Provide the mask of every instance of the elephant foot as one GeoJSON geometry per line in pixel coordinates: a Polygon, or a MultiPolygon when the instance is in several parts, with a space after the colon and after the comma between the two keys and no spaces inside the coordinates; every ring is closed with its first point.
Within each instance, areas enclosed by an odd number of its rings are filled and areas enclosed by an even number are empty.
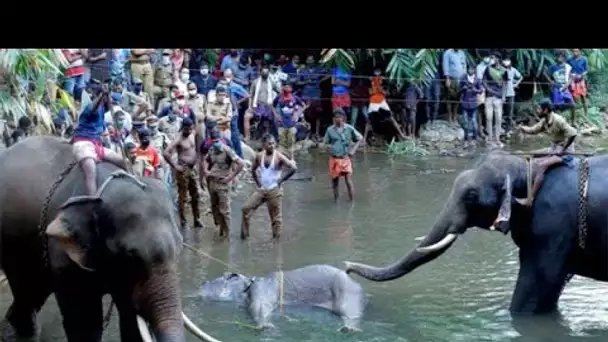
{"type": "Polygon", "coordinates": [[[39,341],[40,333],[40,326],[36,324],[35,326],[30,329],[34,335],[27,337],[17,335],[17,331],[9,321],[5,319],[0,322],[0,341],[5,342],[35,342],[39,341]]]}

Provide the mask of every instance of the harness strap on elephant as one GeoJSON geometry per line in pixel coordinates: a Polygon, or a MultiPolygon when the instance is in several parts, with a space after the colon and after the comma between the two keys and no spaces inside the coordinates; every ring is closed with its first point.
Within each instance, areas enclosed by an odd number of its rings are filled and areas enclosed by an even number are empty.
{"type": "Polygon", "coordinates": [[[278,272],[279,278],[278,283],[279,281],[279,308],[281,313],[283,313],[284,295],[284,274],[282,270],[279,270],[278,272]]]}
{"type": "MultiPolygon", "coordinates": [[[[38,227],[38,231],[40,235],[42,243],[42,259],[45,267],[49,268],[48,249],[48,237],[45,232],[48,221],[48,212],[52,198],[56,190],[66,177],[78,163],[78,161],[74,160],[60,173],[52,184],[45,198],[41,212],[38,227]]],[[[100,197],[107,186],[114,178],[121,177],[128,177],[132,179],[143,189],[146,185],[140,181],[134,176],[122,170],[117,170],[107,177],[97,191],[94,197],[100,197]]],[[[103,320],[103,329],[105,330],[109,324],[114,304],[114,302],[112,301],[103,320]]],[[[78,201],[84,198],[88,198],[88,196],[73,196],[60,206],[63,207],[75,201],[78,201]]]]}
{"type": "Polygon", "coordinates": [[[588,197],[589,169],[588,160],[584,157],[581,161],[579,171],[579,197],[578,220],[578,243],[580,248],[584,250],[586,245],[587,231],[587,218],[588,208],[587,203],[588,197]]]}

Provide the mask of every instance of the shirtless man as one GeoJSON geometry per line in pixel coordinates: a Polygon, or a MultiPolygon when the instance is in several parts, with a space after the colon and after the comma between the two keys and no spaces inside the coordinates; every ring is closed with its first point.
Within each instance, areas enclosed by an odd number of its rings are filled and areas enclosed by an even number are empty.
{"type": "Polygon", "coordinates": [[[200,173],[202,179],[206,178],[209,194],[211,201],[211,209],[215,223],[220,226],[219,237],[228,237],[230,222],[230,185],[244,167],[244,163],[236,154],[233,149],[226,144],[226,139],[221,137],[220,131],[215,127],[209,129],[210,148],[207,143],[201,146],[201,151],[202,157],[199,162],[200,173]]]}
{"type": "Polygon", "coordinates": [[[537,108],[537,113],[541,120],[533,126],[517,126],[520,130],[527,134],[538,134],[544,132],[551,138],[552,144],[550,150],[553,155],[537,159],[535,162],[537,168],[531,196],[525,199],[515,198],[519,203],[526,206],[532,206],[534,198],[541,186],[544,177],[544,173],[551,167],[558,164],[567,164],[573,160],[572,155],[563,155],[571,151],[569,150],[577,135],[577,130],[570,125],[563,117],[555,113],[553,105],[550,101],[543,101],[537,108]]]}
{"type": "Polygon", "coordinates": [[[273,238],[279,238],[282,225],[282,203],[283,191],[281,187],[282,183],[294,175],[297,169],[295,163],[280,152],[275,150],[276,141],[273,135],[267,133],[262,138],[262,152],[258,153],[254,159],[251,171],[252,175],[257,187],[254,191],[247,199],[242,209],[243,213],[241,231],[241,238],[246,240],[249,236],[249,230],[250,220],[256,209],[260,207],[263,203],[266,203],[271,221],[273,238]],[[282,173],[283,168],[287,169],[286,173],[282,173]]]}
{"type": "Polygon", "coordinates": [[[177,184],[178,196],[178,209],[182,228],[186,228],[187,222],[185,216],[185,206],[189,192],[192,211],[194,219],[194,226],[197,228],[203,228],[202,224],[200,220],[198,187],[194,167],[197,163],[197,152],[193,130],[194,122],[188,118],[184,118],[182,122],[181,132],[162,153],[165,160],[175,171],[174,176],[177,184]],[[172,153],[177,150],[177,164],[172,161],[172,153]]]}

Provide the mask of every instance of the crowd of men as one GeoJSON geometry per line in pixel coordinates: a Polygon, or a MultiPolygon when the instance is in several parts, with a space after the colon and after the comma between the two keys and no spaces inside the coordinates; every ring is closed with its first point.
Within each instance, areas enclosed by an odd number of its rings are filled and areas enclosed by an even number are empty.
{"type": "MultiPolygon", "coordinates": [[[[88,193],[95,193],[95,163],[103,159],[124,168],[130,167],[141,177],[155,177],[165,182],[171,192],[177,187],[177,203],[182,226],[186,226],[185,206],[190,202],[195,227],[202,227],[199,199],[201,192],[208,194],[211,213],[222,237],[227,234],[230,223],[230,191],[243,167],[243,148],[252,137],[262,137],[262,153],[249,153],[257,189],[243,207],[242,237],[249,236],[249,220],[253,211],[262,203],[267,203],[271,216],[273,235],[278,237],[281,224],[281,184],[295,173],[293,143],[308,136],[326,145],[330,153],[329,172],[336,201],[339,179],[344,177],[350,200],[354,198],[351,158],[360,144],[368,141],[372,121],[380,119],[392,126],[399,139],[415,139],[417,109],[423,100],[427,127],[437,120],[443,79],[449,123],[463,126],[465,133],[465,147],[473,146],[478,138],[486,138],[490,143],[502,145],[500,140],[510,134],[515,92],[522,79],[521,73],[512,66],[509,58],[492,53],[475,66],[468,65],[464,50],[447,48],[442,57],[442,78],[439,73],[425,87],[410,79],[400,92],[402,99],[398,110],[388,97],[386,80],[377,66],[371,77],[353,77],[351,72],[339,67],[326,72],[311,53],[302,65],[298,55],[273,59],[258,53],[231,49],[220,53],[220,60],[214,65],[209,64],[203,50],[173,49],[67,49],[63,52],[70,64],[64,75],[63,89],[73,96],[81,108],[77,124],[72,125],[66,109],[61,110],[55,118],[55,134],[71,141],[75,155],[85,171],[88,193]],[[326,130],[322,140],[320,120],[324,112],[321,94],[321,81],[331,78],[333,123],[326,130]],[[362,136],[355,127],[358,119],[363,119],[365,128],[362,136]],[[485,127],[479,126],[481,106],[485,109],[485,127]],[[503,127],[503,105],[506,119],[503,127]]],[[[552,85],[552,105],[573,109],[574,100],[579,97],[585,105],[587,61],[575,48],[569,61],[561,51],[557,63],[548,70],[552,85]]]]}

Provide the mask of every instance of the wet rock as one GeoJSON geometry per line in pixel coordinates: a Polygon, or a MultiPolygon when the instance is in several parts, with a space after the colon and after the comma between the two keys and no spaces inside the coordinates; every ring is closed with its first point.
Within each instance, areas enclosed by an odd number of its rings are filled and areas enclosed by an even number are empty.
{"type": "Polygon", "coordinates": [[[431,124],[421,127],[419,132],[420,140],[423,142],[439,143],[444,142],[455,143],[463,140],[464,136],[464,130],[457,124],[450,124],[449,122],[441,120],[436,120],[431,124]]]}

